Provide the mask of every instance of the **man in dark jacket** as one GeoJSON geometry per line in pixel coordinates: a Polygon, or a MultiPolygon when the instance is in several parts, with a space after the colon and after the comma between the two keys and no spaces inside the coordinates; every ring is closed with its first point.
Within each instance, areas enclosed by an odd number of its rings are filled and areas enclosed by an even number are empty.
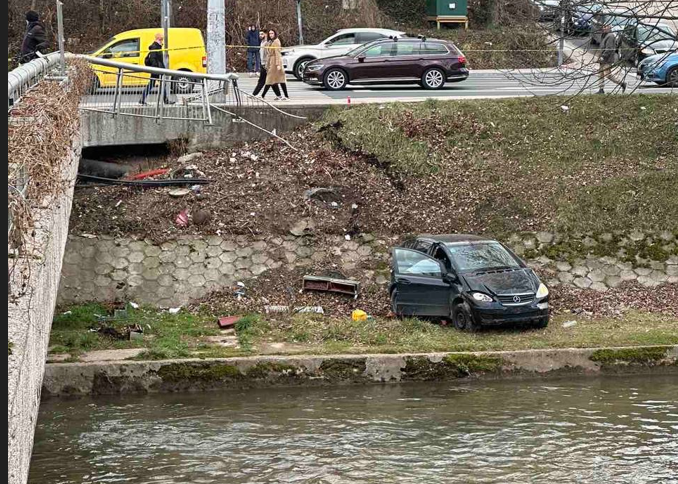
{"type": "MultiPolygon", "coordinates": [[[[154,42],[149,47],[149,52],[145,60],[145,65],[149,67],[161,68],[163,69],[167,68],[164,62],[164,55],[162,51],[164,39],[163,33],[156,33],[154,42]]],[[[145,105],[147,97],[155,86],[156,82],[160,79],[160,75],[156,74],[151,74],[148,84],[142,94],[139,104],[145,105]]],[[[170,101],[167,92],[167,86],[162,87],[162,83],[160,88],[163,92],[163,99],[165,104],[174,104],[174,102],[170,101]]]]}
{"type": "Polygon", "coordinates": [[[622,93],[625,92],[627,86],[625,81],[617,78],[613,72],[613,67],[618,60],[617,49],[617,39],[615,34],[611,32],[610,24],[602,26],[602,38],[599,57],[600,69],[598,74],[599,80],[599,94],[604,94],[605,80],[608,79],[621,87],[622,93]]]}
{"type": "Polygon", "coordinates": [[[261,64],[260,49],[260,45],[261,41],[259,37],[259,30],[253,25],[249,25],[246,37],[248,47],[247,54],[247,67],[250,77],[256,76],[256,73],[259,72],[261,64]]]}
{"type": "Polygon", "coordinates": [[[30,10],[26,14],[27,29],[23,40],[19,58],[19,62],[23,64],[37,58],[37,52],[45,53],[47,51],[48,45],[46,37],[46,32],[44,24],[39,20],[39,16],[37,12],[30,10]]]}

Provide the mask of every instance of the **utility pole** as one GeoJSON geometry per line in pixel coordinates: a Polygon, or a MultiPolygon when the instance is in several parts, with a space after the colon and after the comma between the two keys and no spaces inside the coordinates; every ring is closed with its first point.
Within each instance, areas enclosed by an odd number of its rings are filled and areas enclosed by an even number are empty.
{"type": "Polygon", "coordinates": [[[162,0],[161,12],[161,16],[164,40],[163,50],[163,57],[164,63],[166,68],[169,68],[169,36],[170,22],[172,11],[172,7],[171,0],[162,0]]]}
{"type": "Polygon", "coordinates": [[[57,33],[58,39],[58,43],[60,54],[60,75],[65,78],[66,75],[65,49],[64,42],[63,10],[62,12],[63,3],[59,0],[57,0],[57,24],[58,28],[57,33]]]}
{"type": "Polygon", "coordinates": [[[226,41],[225,22],[225,0],[208,0],[207,25],[207,71],[211,74],[226,74],[226,50],[225,45],[226,41]]]}
{"type": "Polygon", "coordinates": [[[558,67],[561,67],[564,61],[564,43],[566,32],[565,5],[566,4],[565,0],[561,0],[560,3],[560,20],[559,18],[560,26],[559,44],[558,51],[558,62],[557,60],[558,67]]]}
{"type": "Polygon", "coordinates": [[[302,45],[304,44],[303,34],[302,23],[301,4],[301,0],[296,0],[296,7],[298,23],[299,40],[299,44],[302,45]]]}

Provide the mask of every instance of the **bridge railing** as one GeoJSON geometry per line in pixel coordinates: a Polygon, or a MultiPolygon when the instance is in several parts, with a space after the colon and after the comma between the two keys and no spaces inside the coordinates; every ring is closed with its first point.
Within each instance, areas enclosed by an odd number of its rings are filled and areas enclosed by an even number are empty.
{"type": "Polygon", "coordinates": [[[58,65],[60,61],[59,53],[51,53],[33,60],[16,68],[8,73],[8,112],[18,103],[25,93],[50,74],[58,65]]]}

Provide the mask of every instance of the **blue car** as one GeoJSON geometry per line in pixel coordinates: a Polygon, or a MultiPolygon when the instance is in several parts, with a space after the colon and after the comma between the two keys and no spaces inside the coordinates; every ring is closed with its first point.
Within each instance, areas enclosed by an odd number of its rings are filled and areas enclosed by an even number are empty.
{"type": "Polygon", "coordinates": [[[641,61],[637,69],[637,75],[642,80],[669,87],[678,87],[678,51],[670,54],[658,54],[650,56],[641,61]]]}

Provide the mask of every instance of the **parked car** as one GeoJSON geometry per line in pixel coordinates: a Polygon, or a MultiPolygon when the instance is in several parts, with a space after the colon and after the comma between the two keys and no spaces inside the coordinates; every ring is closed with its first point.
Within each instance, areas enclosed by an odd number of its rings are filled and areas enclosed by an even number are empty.
{"type": "Polygon", "coordinates": [[[560,0],[533,0],[539,10],[539,22],[550,22],[556,20],[560,15],[560,8],[561,4],[560,0]]]}
{"type": "Polygon", "coordinates": [[[571,27],[570,34],[575,35],[588,35],[591,31],[593,15],[604,7],[600,4],[596,4],[587,2],[587,3],[575,6],[572,11],[571,21],[570,23],[571,27]]]}
{"type": "Polygon", "coordinates": [[[366,28],[341,29],[340,30],[317,45],[306,45],[289,47],[282,49],[283,65],[285,72],[294,74],[297,79],[302,80],[304,66],[310,61],[328,57],[344,55],[359,46],[372,41],[392,37],[401,37],[406,35],[402,32],[388,29],[366,28]]]}
{"type": "Polygon", "coordinates": [[[611,27],[611,32],[616,34],[622,31],[627,23],[633,20],[633,11],[629,9],[621,9],[615,10],[603,9],[595,13],[591,21],[591,44],[601,44],[603,35],[603,26],[608,25],[611,27]]]}
{"type": "Polygon", "coordinates": [[[658,54],[663,54],[678,51],[678,39],[675,27],[666,23],[645,21],[647,22],[629,22],[620,35],[620,51],[622,54],[622,59],[635,65],[646,57],[658,54]]]}
{"type": "Polygon", "coordinates": [[[678,53],[672,53],[670,54],[658,54],[646,58],[639,63],[637,71],[637,76],[642,80],[655,83],[661,85],[678,88],[678,53]]]}
{"type": "Polygon", "coordinates": [[[397,82],[418,83],[425,89],[438,89],[443,87],[446,82],[459,82],[468,78],[469,72],[466,66],[466,58],[452,42],[422,38],[403,38],[378,40],[355,49],[344,56],[328,58],[309,62],[304,69],[303,81],[309,84],[322,85],[327,90],[342,90],[349,84],[369,83],[374,84],[385,84],[397,82]]]}
{"type": "MultiPolygon", "coordinates": [[[[197,73],[206,73],[207,61],[204,39],[200,30],[193,28],[169,28],[168,41],[172,49],[169,58],[169,69],[197,73]]],[[[154,35],[162,29],[153,28],[151,29],[140,29],[122,32],[109,39],[104,45],[94,51],[93,56],[136,65],[144,65],[144,60],[148,52],[148,48],[154,41],[154,35]]],[[[101,66],[96,66],[96,81],[100,87],[115,87],[117,80],[117,68],[101,66]]],[[[123,76],[123,86],[142,86],[148,83],[149,74],[140,74],[133,76],[123,76]]],[[[178,76],[173,84],[176,91],[182,93],[186,93],[193,90],[194,85],[189,79],[178,76]]]]}
{"type": "Polygon", "coordinates": [[[392,250],[392,271],[390,289],[392,311],[397,315],[450,318],[458,330],[475,330],[485,325],[492,326],[516,322],[527,322],[538,327],[546,327],[549,320],[549,291],[534,272],[517,256],[509,249],[498,241],[471,235],[445,235],[435,236],[423,235],[405,242],[392,250]]]}

